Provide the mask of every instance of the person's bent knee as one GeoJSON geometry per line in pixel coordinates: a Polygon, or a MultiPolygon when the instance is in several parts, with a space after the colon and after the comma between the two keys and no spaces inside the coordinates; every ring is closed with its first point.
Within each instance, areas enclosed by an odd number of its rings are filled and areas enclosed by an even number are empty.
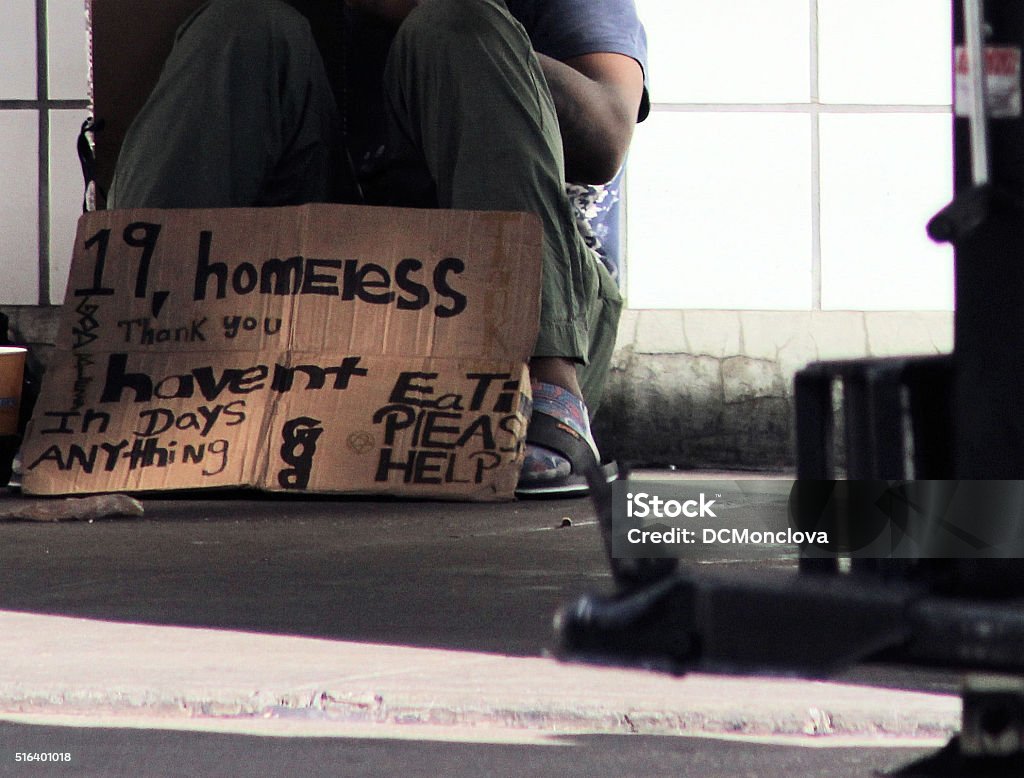
{"type": "Polygon", "coordinates": [[[179,33],[180,38],[198,38],[215,43],[222,51],[230,44],[249,42],[265,45],[269,42],[275,44],[306,46],[312,40],[308,21],[302,14],[282,0],[214,0],[188,20],[179,33]]]}
{"type": "Polygon", "coordinates": [[[468,36],[480,40],[486,40],[495,35],[526,35],[520,25],[508,11],[504,3],[493,0],[429,0],[413,10],[401,25],[398,35],[407,39],[420,39],[434,48],[443,48],[443,41],[448,39],[463,40],[468,36]]]}

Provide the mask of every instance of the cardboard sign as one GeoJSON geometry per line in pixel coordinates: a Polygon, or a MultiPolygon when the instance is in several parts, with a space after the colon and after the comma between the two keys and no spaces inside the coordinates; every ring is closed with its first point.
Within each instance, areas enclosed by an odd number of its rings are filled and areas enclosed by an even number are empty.
{"type": "Polygon", "coordinates": [[[248,486],[271,491],[384,494],[481,500],[511,499],[518,476],[529,404],[529,384],[525,366],[536,338],[539,317],[540,225],[528,214],[310,205],[292,208],[98,211],[81,218],[56,348],[23,449],[23,490],[34,495],[248,486]]]}

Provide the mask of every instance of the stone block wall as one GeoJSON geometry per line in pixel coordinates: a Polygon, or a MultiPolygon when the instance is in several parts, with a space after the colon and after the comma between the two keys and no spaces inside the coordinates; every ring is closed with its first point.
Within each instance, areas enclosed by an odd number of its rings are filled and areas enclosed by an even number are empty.
{"type": "Polygon", "coordinates": [[[28,366],[37,373],[43,372],[54,349],[60,306],[0,305],[0,312],[8,317],[9,336],[15,344],[28,347],[28,366]]]}
{"type": "Polygon", "coordinates": [[[604,455],[635,464],[674,465],[683,468],[723,467],[758,469],[788,469],[794,465],[793,377],[797,370],[816,360],[946,353],[953,347],[953,316],[951,312],[849,312],[671,311],[631,310],[624,313],[607,393],[595,420],[595,433],[604,455]]]}

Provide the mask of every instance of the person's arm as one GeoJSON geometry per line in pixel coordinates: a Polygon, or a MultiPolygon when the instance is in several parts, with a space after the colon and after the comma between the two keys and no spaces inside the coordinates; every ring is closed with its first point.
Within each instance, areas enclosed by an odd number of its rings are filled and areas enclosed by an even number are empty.
{"type": "MultiPolygon", "coordinates": [[[[613,53],[592,53],[562,61],[537,53],[538,57],[554,101],[563,141],[567,180],[574,183],[589,184],[605,183],[613,178],[623,163],[631,139],[643,92],[643,74],[640,65],[631,57],[613,53]]],[[[345,0],[349,6],[378,18],[398,24],[423,0],[345,0]]]]}
{"type": "Polygon", "coordinates": [[[631,140],[644,89],[642,68],[632,57],[614,53],[593,53],[569,59],[563,62],[538,53],[539,59],[554,101],[563,141],[567,180],[574,183],[599,184],[611,180],[621,167],[631,140]]]}

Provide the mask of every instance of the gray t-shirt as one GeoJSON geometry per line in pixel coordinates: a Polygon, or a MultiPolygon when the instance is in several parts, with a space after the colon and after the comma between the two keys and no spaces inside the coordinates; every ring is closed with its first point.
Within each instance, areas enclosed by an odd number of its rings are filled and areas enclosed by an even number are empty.
{"type": "MultiPolygon", "coordinates": [[[[506,0],[506,5],[514,17],[523,25],[536,51],[562,61],[581,55],[603,52],[618,53],[635,59],[643,68],[646,85],[647,66],[647,44],[645,31],[638,17],[633,0],[506,0]]],[[[649,111],[649,100],[646,88],[637,121],[644,121],[649,111]]]]}
{"type": "MultiPolygon", "coordinates": [[[[535,51],[562,60],[589,53],[606,52],[628,55],[640,64],[644,73],[645,89],[637,121],[643,121],[649,113],[649,97],[646,86],[647,72],[647,44],[645,31],[638,17],[633,0],[506,0],[509,10],[523,25],[529,35],[535,51]]],[[[622,257],[622,197],[623,175],[621,170],[611,182],[600,186],[569,183],[566,191],[574,207],[580,232],[590,247],[596,251],[614,278],[621,284],[624,276],[622,257]]]]}

